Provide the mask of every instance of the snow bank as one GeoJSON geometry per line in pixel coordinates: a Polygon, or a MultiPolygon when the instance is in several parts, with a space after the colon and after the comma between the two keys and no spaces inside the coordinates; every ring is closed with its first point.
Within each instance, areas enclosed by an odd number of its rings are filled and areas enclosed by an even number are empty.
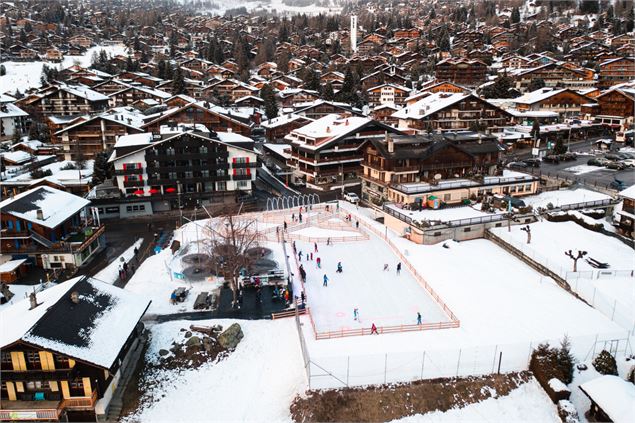
{"type": "MultiPolygon", "coordinates": [[[[290,406],[292,399],[306,388],[306,378],[294,319],[283,319],[272,321],[239,321],[245,336],[233,353],[218,363],[208,363],[195,370],[163,370],[158,380],[169,380],[161,385],[154,385],[150,380],[150,388],[155,394],[156,402],[146,406],[124,421],[130,422],[179,421],[291,421],[290,406]]],[[[158,353],[159,348],[170,348],[172,340],[179,336],[179,328],[189,328],[191,321],[176,321],[151,326],[151,342],[148,352],[149,357],[158,353]]],[[[225,328],[235,321],[226,320],[196,321],[197,325],[221,324],[225,328]]]]}
{"type": "Polygon", "coordinates": [[[509,422],[531,421],[540,422],[560,422],[556,408],[549,398],[536,381],[533,380],[515,389],[507,396],[489,399],[457,409],[453,409],[443,412],[437,411],[430,413],[415,415],[392,421],[402,423],[443,422],[456,422],[460,421],[509,422]]]}
{"type": "Polygon", "coordinates": [[[143,242],[143,238],[140,238],[131,246],[107,266],[94,276],[94,278],[111,284],[115,282],[119,277],[119,266],[123,264],[123,262],[129,262],[134,256],[134,252],[135,248],[139,249],[143,242]]]}
{"type": "Polygon", "coordinates": [[[523,197],[523,200],[527,206],[531,205],[534,209],[539,207],[546,208],[550,202],[555,207],[559,207],[572,204],[609,199],[612,198],[608,195],[585,189],[576,189],[574,190],[561,190],[544,192],[534,196],[523,197]]]}

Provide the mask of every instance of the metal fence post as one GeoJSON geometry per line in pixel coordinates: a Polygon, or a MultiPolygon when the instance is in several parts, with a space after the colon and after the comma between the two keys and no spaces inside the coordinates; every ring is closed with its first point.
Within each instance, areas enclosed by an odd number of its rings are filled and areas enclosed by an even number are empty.
{"type": "Polygon", "coordinates": [[[384,384],[386,384],[387,378],[387,358],[388,354],[386,352],[385,357],[385,362],[384,379],[384,384]]]}
{"type": "Polygon", "coordinates": [[[459,348],[459,353],[457,361],[457,367],[456,374],[458,377],[460,364],[461,354],[462,350],[460,349],[459,348]]]}
{"type": "Polygon", "coordinates": [[[613,321],[614,321],[614,317],[616,306],[616,301],[617,301],[615,298],[613,308],[611,319],[613,321]]]}
{"type": "Polygon", "coordinates": [[[421,374],[420,379],[423,379],[424,366],[425,362],[425,356],[426,352],[424,350],[422,357],[421,374]]]}
{"type": "Polygon", "coordinates": [[[494,357],[493,360],[492,369],[492,373],[494,372],[496,360],[496,356],[498,351],[497,348],[498,347],[496,344],[495,349],[493,357],[494,357]]]}
{"type": "Polygon", "coordinates": [[[349,379],[350,361],[350,356],[351,355],[347,356],[347,369],[346,384],[347,386],[351,385],[349,383],[349,379]]]}
{"type": "Polygon", "coordinates": [[[597,288],[595,286],[594,288],[592,300],[592,306],[595,306],[594,302],[597,288]]]}

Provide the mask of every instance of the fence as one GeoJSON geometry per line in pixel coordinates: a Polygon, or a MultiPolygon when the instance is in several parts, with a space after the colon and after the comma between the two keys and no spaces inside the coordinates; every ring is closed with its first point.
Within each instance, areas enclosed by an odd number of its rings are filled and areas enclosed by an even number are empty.
{"type": "Polygon", "coordinates": [[[621,326],[627,328],[631,328],[635,334],[635,310],[616,299],[611,297],[598,290],[595,280],[613,278],[633,278],[635,270],[631,269],[621,270],[612,270],[604,269],[575,272],[569,271],[562,266],[561,262],[545,257],[527,245],[499,234],[493,234],[490,230],[490,235],[523,255],[545,267],[567,282],[571,290],[590,305],[621,326]]]}
{"type": "MultiPolygon", "coordinates": [[[[535,341],[449,349],[431,349],[422,351],[400,352],[373,354],[312,357],[307,356],[309,384],[309,389],[334,389],[351,386],[405,382],[444,377],[471,376],[527,370],[532,352],[540,343],[548,342],[553,345],[559,345],[561,339],[535,341]]],[[[569,338],[572,354],[580,361],[585,361],[595,357],[602,349],[607,349],[613,354],[632,354],[627,332],[620,332],[601,337],[598,335],[569,338]]]]}

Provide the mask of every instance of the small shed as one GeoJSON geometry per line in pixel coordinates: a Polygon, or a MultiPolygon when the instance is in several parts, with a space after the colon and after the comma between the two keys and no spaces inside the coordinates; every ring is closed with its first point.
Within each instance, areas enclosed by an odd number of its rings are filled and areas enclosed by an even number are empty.
{"type": "Polygon", "coordinates": [[[26,262],[26,259],[19,259],[15,260],[10,260],[0,264],[0,282],[5,283],[11,283],[15,282],[23,276],[25,275],[28,269],[26,262]]]}
{"type": "Polygon", "coordinates": [[[588,413],[596,421],[603,421],[619,423],[630,423],[635,421],[635,385],[617,376],[611,375],[605,375],[580,385],[580,389],[591,400],[591,407],[588,413]]]}

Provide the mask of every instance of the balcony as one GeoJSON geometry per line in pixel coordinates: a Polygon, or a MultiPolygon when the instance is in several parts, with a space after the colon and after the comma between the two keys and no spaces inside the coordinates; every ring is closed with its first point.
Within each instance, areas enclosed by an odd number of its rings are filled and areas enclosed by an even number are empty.
{"type": "Polygon", "coordinates": [[[41,369],[31,369],[23,371],[2,370],[1,374],[2,380],[13,381],[21,381],[44,380],[70,380],[74,378],[75,374],[75,369],[69,369],[43,370],[41,369]]]}
{"type": "Polygon", "coordinates": [[[124,187],[143,187],[145,181],[141,180],[142,181],[124,181],[123,183],[124,187]]]}
{"type": "Polygon", "coordinates": [[[234,181],[241,180],[249,180],[252,178],[252,174],[246,174],[244,175],[232,175],[232,180],[236,180],[234,181]]]}
{"type": "Polygon", "coordinates": [[[258,163],[256,162],[251,162],[247,163],[232,163],[232,168],[237,168],[235,169],[242,168],[256,168],[258,167],[258,163]]]}
{"type": "Polygon", "coordinates": [[[145,170],[142,168],[130,168],[128,169],[115,169],[115,175],[136,175],[143,174],[145,170]]]}
{"type": "Polygon", "coordinates": [[[91,397],[74,397],[62,400],[60,405],[60,409],[81,410],[89,410],[93,408],[95,403],[97,399],[97,391],[93,390],[91,397]]]}

